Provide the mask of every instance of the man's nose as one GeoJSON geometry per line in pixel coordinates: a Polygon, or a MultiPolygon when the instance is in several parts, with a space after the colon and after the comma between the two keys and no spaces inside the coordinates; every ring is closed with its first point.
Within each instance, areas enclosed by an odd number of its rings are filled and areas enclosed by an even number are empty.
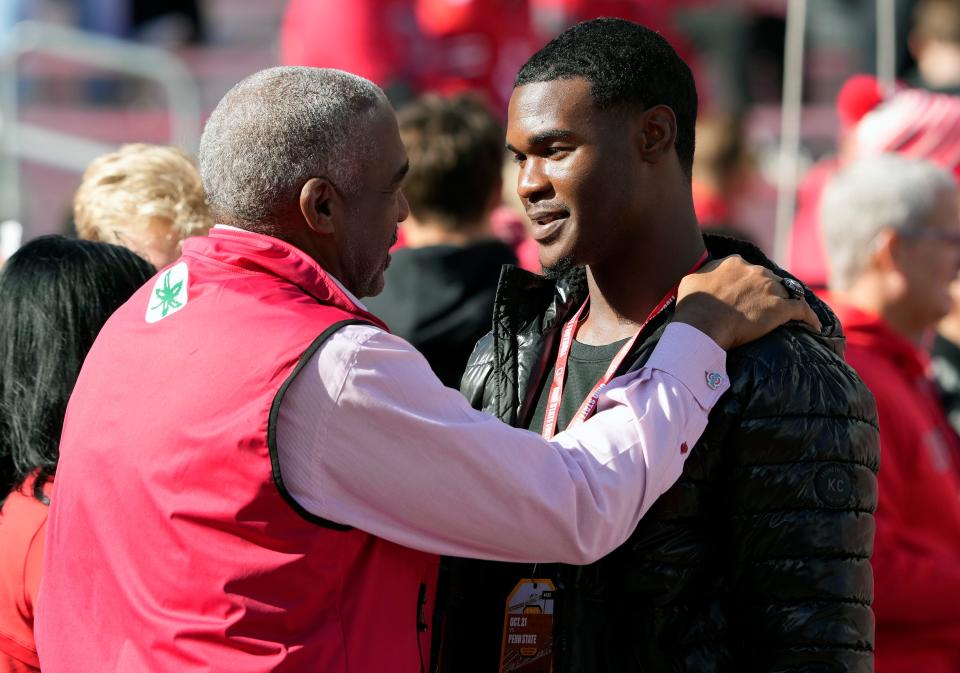
{"type": "Polygon", "coordinates": [[[542,162],[534,158],[528,158],[520,168],[518,175],[517,194],[523,201],[536,202],[548,196],[551,186],[549,180],[542,169],[542,162]]]}

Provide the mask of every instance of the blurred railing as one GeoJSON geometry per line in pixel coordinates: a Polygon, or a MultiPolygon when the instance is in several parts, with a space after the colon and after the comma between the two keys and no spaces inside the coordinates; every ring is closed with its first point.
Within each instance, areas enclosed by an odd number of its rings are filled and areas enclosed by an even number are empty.
{"type": "Polygon", "coordinates": [[[139,78],[157,85],[163,93],[169,120],[169,142],[192,152],[198,147],[201,110],[198,86],[189,70],[177,57],[163,49],[91,34],[64,26],[24,21],[0,36],[0,219],[22,219],[20,162],[25,159],[64,170],[82,172],[95,157],[114,150],[115,146],[91,139],[75,133],[68,133],[49,127],[20,120],[20,61],[25,54],[38,54],[139,78]]]}

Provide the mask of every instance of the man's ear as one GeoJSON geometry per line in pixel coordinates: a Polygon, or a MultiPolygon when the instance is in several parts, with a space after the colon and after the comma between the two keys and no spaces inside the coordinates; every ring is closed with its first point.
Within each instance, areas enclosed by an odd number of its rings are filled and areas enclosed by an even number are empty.
{"type": "Polygon", "coordinates": [[[873,250],[871,261],[874,266],[883,271],[891,271],[899,269],[901,266],[899,258],[902,240],[893,229],[883,229],[877,235],[872,244],[873,250]]]}
{"type": "Polygon", "coordinates": [[[657,162],[673,150],[677,135],[677,126],[676,117],[672,109],[665,105],[656,105],[644,111],[639,117],[639,150],[644,160],[653,163],[657,162]]]}
{"type": "Polygon", "coordinates": [[[335,216],[340,207],[340,197],[329,181],[324,178],[315,177],[308,180],[301,189],[300,198],[300,209],[305,221],[312,230],[320,234],[333,234],[335,230],[335,216]]]}

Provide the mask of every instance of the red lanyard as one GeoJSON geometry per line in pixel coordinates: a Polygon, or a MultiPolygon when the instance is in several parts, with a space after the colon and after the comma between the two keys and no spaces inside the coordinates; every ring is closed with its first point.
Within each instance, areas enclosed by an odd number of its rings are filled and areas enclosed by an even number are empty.
{"type": "MultiPolygon", "coordinates": [[[[546,439],[551,439],[556,431],[557,419],[561,403],[568,359],[575,335],[580,325],[586,317],[584,313],[589,304],[589,296],[570,321],[566,323],[563,328],[552,381],[546,407],[541,434],[546,439]]],[[[635,333],[621,348],[611,362],[604,374],[591,391],[569,423],[568,428],[573,427],[589,418],[595,411],[601,388],[610,382],[626,357],[632,349],[640,334],[650,321],[660,313],[678,295],[679,283],[667,293],[650,313],[635,333]]],[[[709,253],[705,251],[688,273],[693,273],[703,265],[709,257],[709,253]]]]}

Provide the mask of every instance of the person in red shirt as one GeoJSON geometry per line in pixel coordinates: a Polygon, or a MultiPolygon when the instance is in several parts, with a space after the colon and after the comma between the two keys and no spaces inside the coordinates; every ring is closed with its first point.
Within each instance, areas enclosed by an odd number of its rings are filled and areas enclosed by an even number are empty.
{"type": "Polygon", "coordinates": [[[512,88],[514,74],[537,47],[528,0],[352,0],[348,3],[337,0],[290,0],[283,19],[280,37],[281,62],[285,65],[301,65],[342,69],[369,79],[383,88],[395,105],[407,102],[419,93],[429,91],[451,94],[473,89],[482,92],[497,113],[503,114],[512,88]]]}
{"type": "Polygon", "coordinates": [[[429,56],[415,13],[415,0],[352,0],[346,3],[339,0],[290,0],[284,14],[280,31],[280,58],[283,65],[301,65],[342,69],[374,81],[396,102],[408,98],[419,89],[418,71],[429,56]]]}
{"type": "Polygon", "coordinates": [[[0,673],[17,673],[40,670],[33,635],[33,618],[40,581],[48,509],[59,453],[58,446],[66,404],[86,354],[109,315],[155,272],[150,264],[129,250],[110,244],[46,236],[29,242],[9,259],[0,276],[0,495],[0,673]]]}
{"type": "Polygon", "coordinates": [[[825,189],[820,213],[830,268],[830,302],[840,318],[847,338],[847,360],[876,396],[880,428],[881,463],[873,563],[875,583],[876,673],[947,673],[960,671],[960,443],[949,427],[930,378],[928,357],[917,343],[951,309],[950,284],[960,269],[960,220],[957,189],[949,172],[921,160],[890,155],[854,162],[835,176],[825,189]]]}
{"type": "Polygon", "coordinates": [[[788,265],[792,273],[815,289],[823,289],[827,279],[826,253],[818,220],[818,210],[822,191],[829,178],[845,164],[861,159],[891,153],[928,160],[952,172],[960,180],[960,126],[954,123],[960,113],[960,97],[907,88],[885,95],[876,79],[870,76],[859,75],[850,79],[844,86],[837,99],[837,110],[841,128],[837,155],[823,159],[809,171],[798,191],[798,208],[791,235],[788,265]]]}

